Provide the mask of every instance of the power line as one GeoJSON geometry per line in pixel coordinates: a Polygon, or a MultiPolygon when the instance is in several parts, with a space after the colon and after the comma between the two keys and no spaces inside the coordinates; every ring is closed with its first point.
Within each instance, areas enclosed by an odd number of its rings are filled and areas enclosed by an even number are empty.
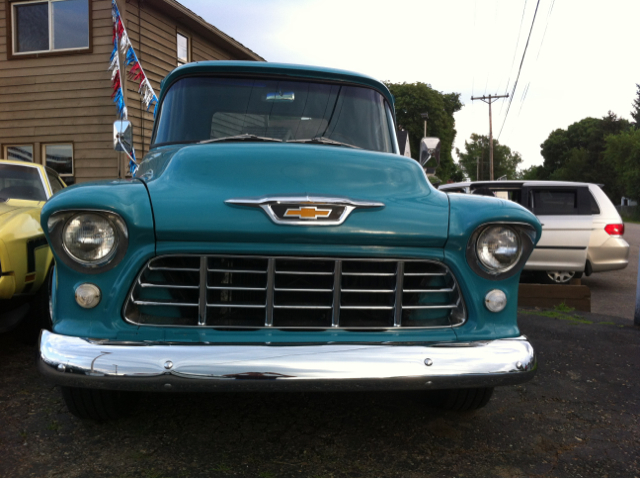
{"type": "MultiPolygon", "coordinates": [[[[475,40],[476,34],[476,26],[477,6],[477,0],[475,0],[474,5],[474,15],[473,32],[473,36],[475,40]]],[[[474,94],[475,72],[475,67],[474,69],[474,73],[472,77],[472,97],[474,94]]]]}
{"type": "Polygon", "coordinates": [[[531,82],[528,82],[523,92],[521,99],[521,104],[518,115],[519,116],[523,106],[529,89],[530,83],[531,82]]]}
{"type": "Polygon", "coordinates": [[[517,87],[518,82],[526,55],[526,54],[531,36],[534,26],[540,1],[541,0],[537,0],[536,8],[535,10],[530,29],[523,53],[518,72],[509,100],[507,111],[504,118],[500,131],[498,135],[498,139],[499,139],[507,119],[513,99],[514,94],[517,87]]]}
{"type": "MultiPolygon", "coordinates": [[[[523,22],[525,15],[526,8],[527,2],[529,0],[525,0],[521,17],[521,21],[518,32],[518,36],[513,55],[512,60],[512,64],[509,71],[510,73],[513,69],[518,48],[521,35],[523,22]]],[[[505,90],[506,91],[508,90],[510,82],[510,76],[509,76],[505,90]]]]}
{"type": "Polygon", "coordinates": [[[552,2],[550,6],[546,20],[546,22],[544,31],[536,59],[536,63],[538,59],[542,50],[543,45],[545,37],[546,37],[546,33],[549,22],[550,17],[554,6],[555,0],[552,0],[552,2]]]}

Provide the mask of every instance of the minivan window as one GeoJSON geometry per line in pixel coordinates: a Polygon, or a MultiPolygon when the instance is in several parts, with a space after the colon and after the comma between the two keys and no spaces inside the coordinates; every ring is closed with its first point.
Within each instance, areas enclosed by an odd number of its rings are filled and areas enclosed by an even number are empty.
{"type": "Polygon", "coordinates": [[[578,197],[577,190],[573,189],[562,190],[558,189],[537,189],[530,192],[530,206],[534,214],[539,215],[569,215],[578,214],[578,197]]]}

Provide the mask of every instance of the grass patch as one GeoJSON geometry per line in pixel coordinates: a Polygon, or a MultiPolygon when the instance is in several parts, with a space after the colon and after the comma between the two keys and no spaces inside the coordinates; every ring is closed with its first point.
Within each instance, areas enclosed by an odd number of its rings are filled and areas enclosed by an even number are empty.
{"type": "Polygon", "coordinates": [[[560,312],[569,313],[567,312],[572,312],[576,309],[568,306],[563,302],[558,305],[554,306],[554,310],[560,312]]]}
{"type": "Polygon", "coordinates": [[[60,425],[57,421],[53,420],[47,427],[47,429],[51,431],[57,431],[60,429],[60,425]]]}
{"type": "Polygon", "coordinates": [[[523,314],[528,314],[558,319],[571,322],[575,324],[593,324],[593,321],[587,320],[580,316],[576,314],[571,315],[570,312],[574,311],[575,308],[568,307],[562,303],[554,308],[556,309],[552,311],[521,310],[519,312],[523,314]]]}
{"type": "Polygon", "coordinates": [[[221,463],[211,468],[212,471],[222,473],[228,473],[232,471],[232,467],[224,463],[221,463]]]}
{"type": "Polygon", "coordinates": [[[623,222],[628,223],[640,224],[640,219],[627,216],[621,216],[623,222]]]}

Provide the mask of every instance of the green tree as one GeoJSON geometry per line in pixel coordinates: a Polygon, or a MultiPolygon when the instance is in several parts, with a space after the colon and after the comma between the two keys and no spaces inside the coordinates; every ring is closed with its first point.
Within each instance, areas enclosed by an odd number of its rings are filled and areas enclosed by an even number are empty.
{"type": "Polygon", "coordinates": [[[441,154],[440,165],[437,170],[437,176],[445,182],[460,176],[451,154],[456,133],[453,114],[462,108],[459,93],[443,93],[434,89],[429,85],[421,82],[413,83],[398,83],[384,82],[395,97],[395,104],[397,123],[408,131],[412,157],[417,160],[419,156],[419,144],[424,132],[423,120],[420,114],[425,112],[429,114],[427,135],[440,138],[441,142],[441,154]]]}
{"type": "Polygon", "coordinates": [[[640,84],[636,84],[637,89],[636,96],[636,97],[633,102],[633,109],[631,113],[631,115],[634,121],[635,125],[636,128],[640,128],[640,84]]]}
{"type": "Polygon", "coordinates": [[[635,128],[621,133],[617,135],[609,135],[606,140],[605,158],[610,165],[613,165],[615,171],[618,176],[621,189],[623,195],[640,202],[640,129],[635,128]]]}
{"type": "Polygon", "coordinates": [[[535,165],[520,171],[518,175],[517,174],[517,179],[524,180],[534,180],[538,179],[540,175],[539,171],[542,169],[542,165],[535,165]]]}
{"type": "Polygon", "coordinates": [[[543,165],[536,169],[537,179],[544,180],[573,181],[604,184],[604,190],[613,201],[617,202],[623,193],[618,174],[614,164],[604,155],[607,145],[606,138],[611,135],[617,135],[630,128],[630,123],[610,112],[606,116],[600,119],[588,117],[569,126],[566,130],[562,129],[554,130],[541,145],[541,153],[544,159],[543,165]]]}
{"type": "MultiPolygon", "coordinates": [[[[481,180],[485,181],[490,179],[490,171],[489,138],[485,135],[479,135],[475,133],[471,135],[471,141],[465,141],[465,152],[456,149],[460,165],[468,177],[473,181],[481,180]]],[[[508,146],[500,144],[495,138],[493,147],[494,153],[494,180],[504,176],[508,179],[515,179],[519,177],[517,168],[522,161],[521,155],[517,152],[513,152],[508,146]]]]}

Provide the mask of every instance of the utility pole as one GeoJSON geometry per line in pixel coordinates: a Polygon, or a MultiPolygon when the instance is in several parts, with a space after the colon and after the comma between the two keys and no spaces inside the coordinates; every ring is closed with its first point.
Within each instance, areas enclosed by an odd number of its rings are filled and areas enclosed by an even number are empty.
{"type": "Polygon", "coordinates": [[[424,121],[424,136],[426,139],[427,133],[427,122],[429,117],[428,112],[426,112],[420,114],[424,121]]]}
{"type": "Polygon", "coordinates": [[[494,181],[493,164],[493,147],[492,124],[492,113],[491,104],[498,99],[503,98],[507,98],[510,96],[508,94],[504,95],[491,95],[486,96],[478,97],[471,97],[472,100],[479,100],[483,101],[489,105],[489,138],[490,172],[490,181],[494,181]]]}

